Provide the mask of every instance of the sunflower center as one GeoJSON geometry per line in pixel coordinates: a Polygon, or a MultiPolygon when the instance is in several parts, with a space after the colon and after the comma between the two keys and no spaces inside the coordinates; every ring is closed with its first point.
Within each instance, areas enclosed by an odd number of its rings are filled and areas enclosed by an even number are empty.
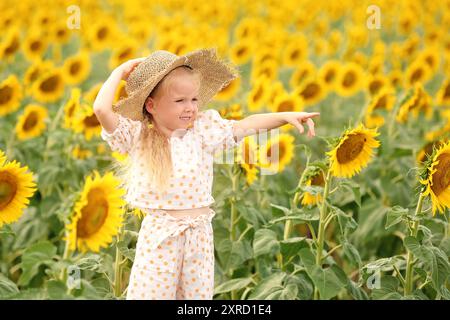
{"type": "Polygon", "coordinates": [[[100,125],[100,123],[94,113],[93,115],[86,117],[83,121],[86,127],[96,127],[100,125]]]}
{"type": "Polygon", "coordinates": [[[70,74],[75,75],[78,73],[81,68],[81,65],[79,61],[78,61],[74,62],[74,63],[70,65],[70,74]]]}
{"type": "Polygon", "coordinates": [[[275,144],[270,146],[267,151],[267,157],[276,161],[271,161],[272,163],[276,163],[280,162],[280,159],[282,159],[284,154],[285,154],[285,148],[284,144],[277,143],[275,144]],[[276,147],[276,149],[274,149],[279,151],[277,153],[276,150],[273,155],[272,153],[272,149],[275,145],[276,147]],[[276,159],[272,159],[273,156],[276,159]]]}
{"type": "Polygon", "coordinates": [[[11,87],[9,86],[5,86],[1,88],[0,89],[0,104],[6,104],[11,98],[13,94],[13,91],[11,87]]]}
{"type": "Polygon", "coordinates": [[[432,178],[433,184],[431,188],[436,195],[438,196],[450,187],[450,154],[446,153],[440,155],[437,159],[439,162],[436,168],[436,172],[434,173],[432,178]]]}
{"type": "Polygon", "coordinates": [[[325,76],[325,82],[330,83],[335,79],[336,74],[335,70],[332,70],[332,69],[328,71],[325,76]]]}
{"type": "MultiPolygon", "coordinates": [[[[118,57],[120,61],[122,61],[131,56],[132,54],[132,52],[130,48],[127,48],[123,50],[118,57]]],[[[176,49],[179,51],[181,51],[182,48],[178,48],[180,49],[176,49]]]]}
{"type": "Polygon", "coordinates": [[[367,140],[364,134],[353,134],[348,136],[348,137],[337,150],[337,159],[340,164],[344,164],[350,162],[356,158],[360,154],[363,149],[364,145],[367,140]]]}
{"type": "Polygon", "coordinates": [[[105,27],[103,27],[99,29],[97,33],[97,38],[98,40],[102,40],[106,38],[108,34],[108,29],[105,27]]]}
{"type": "Polygon", "coordinates": [[[294,109],[294,103],[291,101],[284,101],[279,105],[278,110],[280,112],[293,111],[294,109]]]}
{"type": "Polygon", "coordinates": [[[386,95],[382,95],[384,96],[380,97],[374,107],[374,109],[378,109],[385,108],[387,104],[387,99],[386,95]]]}
{"type": "Polygon", "coordinates": [[[420,69],[415,70],[412,74],[410,79],[410,83],[414,83],[421,80],[423,75],[423,73],[422,69],[418,68],[420,69]]]}
{"type": "Polygon", "coordinates": [[[311,180],[311,185],[318,186],[324,186],[324,178],[322,174],[318,174],[314,176],[311,180]]]}
{"type": "Polygon", "coordinates": [[[298,58],[300,54],[299,50],[294,50],[291,54],[291,59],[294,60],[298,58]]]}
{"type": "Polygon", "coordinates": [[[263,91],[263,90],[261,86],[259,86],[254,96],[254,100],[255,102],[260,101],[258,100],[262,97],[263,91]]]}
{"type": "Polygon", "coordinates": [[[51,76],[42,82],[40,86],[40,89],[45,92],[50,92],[54,91],[57,87],[59,83],[60,79],[58,75],[55,75],[51,76]]]}
{"type": "Polygon", "coordinates": [[[14,53],[18,50],[19,46],[19,42],[17,38],[18,37],[14,37],[13,41],[12,42],[4,51],[6,56],[14,53]]]}
{"type": "Polygon", "coordinates": [[[16,180],[14,176],[8,172],[0,172],[0,210],[3,210],[14,198],[17,192],[17,185],[16,180]]]}
{"type": "Polygon", "coordinates": [[[373,94],[377,93],[382,86],[382,82],[378,80],[377,80],[370,82],[369,89],[372,94],[373,94]]]}
{"type": "Polygon", "coordinates": [[[446,86],[444,94],[444,98],[446,99],[450,97],[450,83],[446,86]]]}
{"type": "Polygon", "coordinates": [[[23,125],[23,130],[26,131],[27,131],[35,127],[38,122],[38,117],[37,113],[33,111],[27,117],[23,125]]]}
{"type": "Polygon", "coordinates": [[[77,234],[79,238],[87,238],[94,234],[103,226],[106,219],[108,215],[108,203],[104,196],[103,191],[98,189],[94,188],[87,195],[88,202],[86,206],[82,208],[81,213],[82,215],[80,219],[77,224],[77,234]]]}
{"type": "Polygon", "coordinates": [[[347,72],[344,77],[343,82],[343,86],[348,87],[349,87],[353,86],[356,80],[356,77],[354,73],[352,72],[347,72]]]}
{"type": "Polygon", "coordinates": [[[307,100],[316,96],[320,90],[320,86],[315,83],[311,83],[307,85],[306,86],[303,90],[302,89],[301,95],[303,98],[307,100]]]}
{"type": "Polygon", "coordinates": [[[36,51],[40,50],[41,46],[41,42],[39,41],[33,41],[30,46],[30,48],[32,51],[36,51]]]}
{"type": "Polygon", "coordinates": [[[241,56],[245,55],[247,51],[247,48],[245,47],[240,48],[238,51],[237,49],[236,55],[240,57],[241,56]]]}

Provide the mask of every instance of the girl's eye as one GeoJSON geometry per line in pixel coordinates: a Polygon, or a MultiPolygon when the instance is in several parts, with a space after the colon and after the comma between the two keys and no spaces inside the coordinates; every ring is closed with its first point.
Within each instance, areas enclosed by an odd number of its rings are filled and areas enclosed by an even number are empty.
{"type": "Polygon", "coordinates": [[[178,100],[175,102],[182,102],[184,100],[182,99],[178,100]]]}

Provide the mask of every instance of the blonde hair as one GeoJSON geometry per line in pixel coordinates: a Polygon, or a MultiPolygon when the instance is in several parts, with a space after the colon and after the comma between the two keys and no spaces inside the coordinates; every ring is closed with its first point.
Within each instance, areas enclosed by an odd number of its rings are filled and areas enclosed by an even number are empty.
{"type": "MultiPolygon", "coordinates": [[[[150,184],[158,193],[162,194],[166,192],[168,188],[171,175],[173,171],[170,143],[168,139],[157,127],[154,122],[153,116],[147,111],[144,102],[143,109],[144,119],[139,136],[136,142],[142,146],[142,152],[141,156],[146,160],[143,167],[139,167],[140,161],[134,161],[127,157],[127,160],[120,164],[119,174],[126,185],[132,184],[137,174],[141,175],[145,175],[150,184]]],[[[166,75],[161,80],[150,93],[148,97],[154,98],[154,97],[168,93],[170,89],[170,85],[179,72],[174,70],[181,70],[195,77],[196,82],[200,85],[200,74],[188,66],[182,65],[172,70],[166,75]]]]}

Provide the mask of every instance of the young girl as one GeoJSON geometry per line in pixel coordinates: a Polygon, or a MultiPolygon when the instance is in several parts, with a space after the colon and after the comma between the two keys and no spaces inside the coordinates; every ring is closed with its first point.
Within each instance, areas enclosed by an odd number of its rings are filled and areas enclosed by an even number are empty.
{"type": "Polygon", "coordinates": [[[213,178],[213,160],[215,152],[237,146],[245,136],[253,134],[260,129],[268,130],[290,123],[303,133],[302,121],[309,126],[308,136],[315,136],[313,118],[320,113],[290,112],[255,114],[239,121],[223,119],[215,109],[201,110],[215,95],[239,75],[234,66],[218,59],[215,49],[202,49],[180,56],[161,50],[156,51],[146,58],[130,60],[115,69],[100,90],[94,103],[94,111],[102,126],[102,138],[107,141],[113,150],[129,155],[126,167],[127,202],[140,209],[146,214],[142,222],[136,247],[136,254],[127,291],[127,299],[212,299],[214,286],[214,256],[213,233],[211,221],[216,212],[209,207],[215,202],[211,194],[213,178]],[[113,106],[113,97],[121,79],[126,80],[126,97],[113,106]]]}

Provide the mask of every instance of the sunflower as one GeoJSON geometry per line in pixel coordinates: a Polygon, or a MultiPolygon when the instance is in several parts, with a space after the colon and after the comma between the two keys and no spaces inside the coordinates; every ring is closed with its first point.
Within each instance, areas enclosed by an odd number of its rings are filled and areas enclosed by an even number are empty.
{"type": "Polygon", "coordinates": [[[326,93],[325,87],[322,81],[318,78],[316,79],[310,79],[300,86],[294,91],[294,95],[297,95],[303,99],[305,105],[312,105],[321,101],[325,97],[326,93]]]}
{"type": "MultiPolygon", "coordinates": [[[[129,40],[122,41],[120,46],[116,49],[114,49],[110,57],[109,62],[109,67],[111,70],[115,68],[124,62],[133,58],[137,55],[138,45],[133,40],[129,40]]],[[[180,48],[170,51],[178,55],[185,54],[180,52],[180,48]]]]}
{"type": "MultiPolygon", "coordinates": [[[[314,205],[318,203],[322,200],[322,196],[320,194],[314,195],[313,195],[308,192],[303,193],[303,198],[301,202],[302,205],[314,205]]],[[[319,172],[318,172],[307,180],[305,184],[307,186],[324,186],[325,182],[323,174],[320,170],[319,172]]]]}
{"type": "Polygon", "coordinates": [[[82,160],[85,159],[92,157],[92,153],[91,151],[87,149],[83,149],[78,145],[77,145],[73,148],[72,152],[72,156],[73,158],[82,160]]]}
{"type": "Polygon", "coordinates": [[[289,84],[292,89],[294,89],[298,87],[310,78],[315,76],[317,72],[316,66],[313,63],[309,61],[304,61],[298,65],[292,74],[289,81],[289,84]]]}
{"type": "Polygon", "coordinates": [[[389,77],[390,85],[395,88],[400,87],[403,85],[403,75],[402,71],[398,69],[395,69],[391,71],[388,77],[389,77]]]}
{"type": "Polygon", "coordinates": [[[416,60],[416,61],[410,64],[407,68],[405,72],[405,82],[406,86],[411,87],[412,87],[417,84],[426,83],[424,82],[428,81],[431,76],[431,70],[429,66],[425,63],[419,60],[416,60]]]}
{"type": "Polygon", "coordinates": [[[126,84],[126,81],[122,80],[121,80],[116,90],[113,102],[114,103],[118,102],[119,100],[127,97],[127,93],[125,88],[126,84]]]}
{"type": "Polygon", "coordinates": [[[255,52],[255,53],[252,64],[259,65],[265,62],[270,60],[276,63],[279,61],[279,56],[277,52],[271,48],[265,48],[265,47],[255,52]]]}
{"type": "Polygon", "coordinates": [[[427,143],[426,143],[418,153],[416,157],[416,159],[419,164],[426,162],[429,156],[432,155],[434,149],[438,148],[439,146],[445,142],[449,139],[442,140],[438,139],[439,140],[434,140],[427,143]]]}
{"type": "Polygon", "coordinates": [[[283,171],[288,164],[292,161],[294,154],[294,143],[295,139],[292,135],[285,133],[280,134],[271,138],[264,147],[260,148],[259,156],[260,162],[260,167],[268,170],[272,172],[279,172],[283,171]]]}
{"type": "Polygon", "coordinates": [[[93,104],[103,84],[104,83],[100,82],[92,86],[88,91],[83,94],[83,100],[90,104],[93,104]]]}
{"type": "Polygon", "coordinates": [[[73,121],[72,126],[75,132],[79,133],[83,132],[87,141],[91,140],[93,136],[100,136],[101,130],[101,125],[96,116],[92,108],[85,104],[82,104],[79,109],[79,111],[75,117],[73,121]]]}
{"type": "Polygon", "coordinates": [[[79,111],[80,105],[81,92],[80,88],[73,88],[71,92],[71,94],[70,98],[67,102],[64,107],[64,122],[63,126],[67,129],[69,129],[73,127],[73,122],[76,114],[78,109],[79,111]]]}
{"type": "Polygon", "coordinates": [[[36,32],[31,32],[27,34],[27,35],[22,44],[22,50],[27,59],[32,60],[30,61],[40,60],[47,48],[48,44],[44,39],[40,33],[36,32]]]}
{"type": "Polygon", "coordinates": [[[278,63],[273,60],[266,60],[260,64],[254,65],[251,72],[251,81],[255,81],[253,80],[258,79],[261,77],[265,77],[270,81],[274,81],[277,79],[278,75],[277,76],[278,70],[278,63]]]}
{"type": "Polygon", "coordinates": [[[389,88],[384,88],[372,99],[367,109],[365,117],[365,125],[370,128],[379,127],[385,124],[385,118],[381,115],[376,114],[381,110],[385,110],[388,111],[392,109],[394,105],[396,97],[393,91],[389,88]]]}
{"type": "Polygon", "coordinates": [[[12,27],[6,34],[2,39],[0,43],[0,60],[5,60],[10,61],[12,58],[20,48],[20,33],[18,27],[12,27]]]}
{"type": "Polygon", "coordinates": [[[214,99],[218,101],[228,101],[232,98],[235,97],[241,86],[241,78],[237,78],[233,80],[230,83],[224,87],[215,95],[214,99]]]}
{"type": "Polygon", "coordinates": [[[111,17],[106,19],[101,19],[97,22],[96,22],[91,25],[86,29],[88,32],[86,35],[88,40],[89,46],[95,51],[100,51],[106,48],[113,43],[115,35],[117,31],[115,27],[116,23],[111,17]]]}
{"type": "Polygon", "coordinates": [[[36,189],[36,185],[33,180],[32,173],[28,172],[28,166],[21,167],[19,162],[14,161],[10,162],[6,162],[6,158],[1,150],[0,152],[0,227],[4,224],[8,224],[17,221],[22,214],[24,209],[29,203],[29,198],[32,197],[36,189]]]}
{"type": "Polygon", "coordinates": [[[243,117],[243,112],[241,106],[242,105],[235,103],[237,104],[233,104],[228,107],[223,107],[225,108],[220,109],[220,113],[223,118],[231,120],[241,120],[243,117]]]}
{"type": "Polygon", "coordinates": [[[247,99],[248,101],[248,109],[253,112],[254,111],[258,111],[262,109],[267,100],[269,96],[270,90],[270,84],[269,80],[265,77],[259,77],[252,86],[252,87],[247,99]]]}
{"type": "Polygon", "coordinates": [[[282,61],[283,65],[290,66],[295,66],[299,64],[308,57],[308,45],[306,37],[302,35],[295,37],[291,39],[284,48],[282,56],[282,61]]]}
{"type": "Polygon", "coordinates": [[[340,68],[340,63],[336,60],[329,60],[319,69],[318,73],[318,77],[322,82],[325,86],[328,92],[329,91],[334,90],[336,83],[340,68]]]}
{"type": "Polygon", "coordinates": [[[281,95],[285,95],[289,94],[287,93],[283,84],[281,81],[278,80],[274,82],[271,85],[270,91],[268,97],[268,103],[269,109],[273,110],[274,108],[274,104],[277,97],[281,95]]]}
{"type": "Polygon", "coordinates": [[[414,88],[401,105],[397,115],[396,120],[401,123],[406,122],[411,113],[417,119],[419,112],[423,112],[429,120],[432,116],[433,111],[431,103],[431,98],[427,92],[423,88],[421,84],[415,84],[414,88]]]}
{"type": "Polygon", "coordinates": [[[246,181],[248,185],[252,185],[257,178],[259,161],[258,156],[258,148],[252,136],[248,136],[244,138],[243,142],[238,149],[237,154],[237,161],[244,170],[246,177],[246,181]]]}
{"type": "Polygon", "coordinates": [[[368,164],[373,155],[373,149],[379,147],[380,143],[374,138],[380,134],[375,130],[365,128],[361,123],[357,128],[350,130],[346,130],[339,140],[337,146],[326,154],[330,157],[331,169],[331,173],[337,177],[345,177],[349,178],[357,173],[368,164]]]}
{"type": "Polygon", "coordinates": [[[229,54],[232,61],[234,63],[238,65],[242,65],[245,64],[250,61],[252,55],[253,49],[252,41],[250,40],[245,39],[241,39],[232,46],[229,50],[230,50],[229,54]]]}
{"type": "Polygon", "coordinates": [[[61,98],[64,93],[64,83],[62,74],[59,69],[54,69],[45,73],[41,76],[33,83],[31,91],[32,91],[33,97],[41,103],[54,102],[61,98]]]}
{"type": "Polygon", "coordinates": [[[442,214],[446,208],[450,208],[450,142],[442,144],[433,154],[429,165],[427,168],[427,175],[426,179],[421,179],[421,183],[425,186],[425,190],[424,195],[430,195],[432,203],[432,211],[434,216],[437,209],[442,214]]]}
{"type": "Polygon", "coordinates": [[[274,102],[272,106],[272,111],[275,112],[298,112],[302,111],[304,107],[304,103],[302,97],[298,95],[294,94],[283,93],[277,96],[276,95],[274,102]]]}
{"type": "Polygon", "coordinates": [[[433,73],[437,71],[439,67],[440,59],[439,48],[435,46],[430,46],[425,49],[425,50],[421,52],[417,58],[417,60],[422,62],[423,63],[424,63],[429,67],[431,72],[433,73]]]}
{"type": "Polygon", "coordinates": [[[42,134],[46,127],[45,121],[48,116],[48,112],[46,108],[42,106],[35,104],[30,104],[25,107],[23,114],[18,117],[17,123],[15,128],[16,134],[19,140],[25,140],[33,138],[38,136],[42,134]]]}
{"type": "Polygon", "coordinates": [[[90,60],[89,55],[86,51],[82,51],[82,52],[67,58],[64,62],[62,69],[62,71],[64,82],[69,84],[74,85],[78,84],[84,81],[89,75],[91,68],[91,64],[90,60]]]}
{"type": "Polygon", "coordinates": [[[440,88],[437,94],[437,104],[441,106],[448,105],[446,106],[450,106],[450,83],[449,79],[446,79],[440,88]]]}
{"type": "Polygon", "coordinates": [[[0,116],[4,116],[17,110],[20,106],[20,102],[22,98],[22,88],[16,76],[15,75],[11,75],[0,83],[0,116]]]}
{"type": "Polygon", "coordinates": [[[66,21],[62,20],[59,22],[57,22],[52,25],[51,30],[50,39],[54,42],[55,42],[60,45],[66,43],[70,40],[71,34],[70,30],[67,26],[66,21]]]}
{"type": "Polygon", "coordinates": [[[336,85],[335,91],[340,95],[344,97],[348,97],[353,95],[359,91],[364,85],[365,79],[364,72],[361,66],[352,62],[350,62],[343,65],[339,73],[338,78],[336,85]]]}
{"type": "Polygon", "coordinates": [[[23,83],[24,81],[24,87],[26,88],[26,92],[27,96],[32,94],[31,88],[32,90],[32,84],[43,74],[48,71],[53,69],[54,65],[52,61],[50,60],[37,60],[33,62],[33,63],[26,71],[25,73],[23,83]]]}
{"type": "Polygon", "coordinates": [[[379,74],[375,74],[377,75],[370,75],[368,78],[367,82],[367,86],[369,93],[373,96],[380,92],[381,90],[389,85],[389,79],[383,75],[379,74]]]}
{"type": "Polygon", "coordinates": [[[123,223],[123,207],[126,203],[121,197],[125,194],[125,190],[120,188],[120,181],[109,171],[102,178],[96,170],[92,176],[88,176],[80,197],[74,208],[74,213],[70,222],[66,227],[68,235],[64,240],[69,241],[69,248],[73,251],[77,249],[83,252],[90,251],[99,252],[101,247],[107,247],[112,241],[113,237],[117,235],[123,223]]]}

